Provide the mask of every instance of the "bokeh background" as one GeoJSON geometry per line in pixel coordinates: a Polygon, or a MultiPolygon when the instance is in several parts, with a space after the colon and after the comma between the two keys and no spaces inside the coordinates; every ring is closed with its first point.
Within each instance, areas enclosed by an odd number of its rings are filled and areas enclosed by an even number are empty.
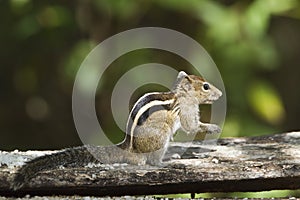
{"type": "MultiPolygon", "coordinates": [[[[170,28],[186,34],[200,43],[212,57],[221,72],[226,88],[228,109],[222,137],[251,136],[278,133],[300,129],[299,117],[300,113],[300,2],[296,0],[247,0],[243,1],[227,0],[189,0],[185,1],[175,0],[132,1],[91,0],[61,1],[41,0],[1,0],[0,5],[0,111],[0,150],[27,149],[57,149],[81,144],[73,122],[71,104],[72,88],[76,73],[81,63],[90,51],[100,42],[113,35],[132,28],[151,26],[170,28]]],[[[151,62],[161,63],[189,72],[191,66],[184,60],[173,54],[157,50],[139,50],[127,54],[116,60],[106,72],[107,77],[104,83],[106,89],[97,94],[96,100],[101,99],[102,104],[97,104],[97,111],[107,115],[100,122],[113,134],[109,136],[114,142],[122,141],[123,135],[113,121],[110,111],[110,98],[113,87],[119,77],[134,66],[151,62]]],[[[155,86],[150,86],[143,89],[152,91],[165,89],[155,86]]]]}

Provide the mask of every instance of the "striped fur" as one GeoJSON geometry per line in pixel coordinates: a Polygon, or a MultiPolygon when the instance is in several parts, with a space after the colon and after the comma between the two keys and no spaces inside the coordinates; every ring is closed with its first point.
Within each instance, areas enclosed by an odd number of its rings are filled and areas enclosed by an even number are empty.
{"type": "Polygon", "coordinates": [[[126,129],[126,134],[130,135],[130,148],[132,147],[134,132],[134,131],[136,127],[141,125],[148,119],[151,114],[157,111],[164,110],[170,111],[174,111],[178,112],[179,108],[177,107],[176,106],[176,99],[174,93],[170,92],[160,93],[157,92],[153,93],[148,93],[143,96],[136,102],[131,111],[129,115],[129,116],[126,129]]]}

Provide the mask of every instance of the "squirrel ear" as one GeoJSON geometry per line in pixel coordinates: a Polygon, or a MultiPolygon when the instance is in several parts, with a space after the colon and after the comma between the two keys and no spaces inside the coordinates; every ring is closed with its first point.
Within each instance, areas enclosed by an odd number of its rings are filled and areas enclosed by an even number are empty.
{"type": "Polygon", "coordinates": [[[177,76],[177,80],[183,80],[181,79],[188,76],[184,71],[180,71],[177,76]]]}
{"type": "Polygon", "coordinates": [[[184,78],[188,77],[188,76],[184,71],[180,71],[177,76],[177,78],[173,86],[173,90],[175,90],[184,78]]]}

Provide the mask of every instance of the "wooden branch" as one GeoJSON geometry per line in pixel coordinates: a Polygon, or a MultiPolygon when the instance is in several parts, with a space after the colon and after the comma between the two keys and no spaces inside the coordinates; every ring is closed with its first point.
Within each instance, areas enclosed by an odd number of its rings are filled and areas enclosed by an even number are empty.
{"type": "Polygon", "coordinates": [[[102,165],[89,165],[84,168],[73,168],[57,169],[40,173],[24,188],[16,192],[9,189],[14,173],[26,159],[30,159],[39,155],[52,152],[40,152],[36,151],[22,152],[0,152],[0,196],[22,195],[26,194],[35,195],[74,195],[72,194],[102,196],[107,195],[111,196],[128,195],[168,194],[183,193],[220,192],[249,191],[263,191],[277,189],[300,189],[300,132],[289,133],[267,136],[247,138],[235,138],[221,139],[216,142],[210,141],[187,143],[172,143],[166,156],[166,158],[183,153],[180,159],[170,159],[165,167],[143,166],[135,166],[124,164],[102,165]]]}

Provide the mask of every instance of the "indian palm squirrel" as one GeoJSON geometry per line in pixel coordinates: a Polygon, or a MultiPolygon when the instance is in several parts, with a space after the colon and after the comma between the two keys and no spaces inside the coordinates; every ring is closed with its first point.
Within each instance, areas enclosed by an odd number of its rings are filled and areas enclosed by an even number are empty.
{"type": "Polygon", "coordinates": [[[200,119],[199,104],[211,104],[221,96],[222,92],[214,86],[198,76],[192,75],[188,75],[181,70],[178,75],[173,87],[169,92],[158,92],[148,93],[141,97],[134,105],[129,115],[126,128],[126,134],[125,138],[121,143],[110,146],[105,146],[87,145],[64,149],[56,153],[35,158],[27,162],[17,171],[12,184],[12,188],[16,190],[22,187],[30,181],[38,172],[53,169],[60,166],[71,167],[83,167],[90,163],[101,163],[105,164],[118,163],[125,163],[137,165],[161,165],[163,157],[167,149],[170,140],[178,129],[181,129],[188,134],[201,132],[206,133],[220,133],[221,129],[216,124],[202,123],[200,119]]]}

